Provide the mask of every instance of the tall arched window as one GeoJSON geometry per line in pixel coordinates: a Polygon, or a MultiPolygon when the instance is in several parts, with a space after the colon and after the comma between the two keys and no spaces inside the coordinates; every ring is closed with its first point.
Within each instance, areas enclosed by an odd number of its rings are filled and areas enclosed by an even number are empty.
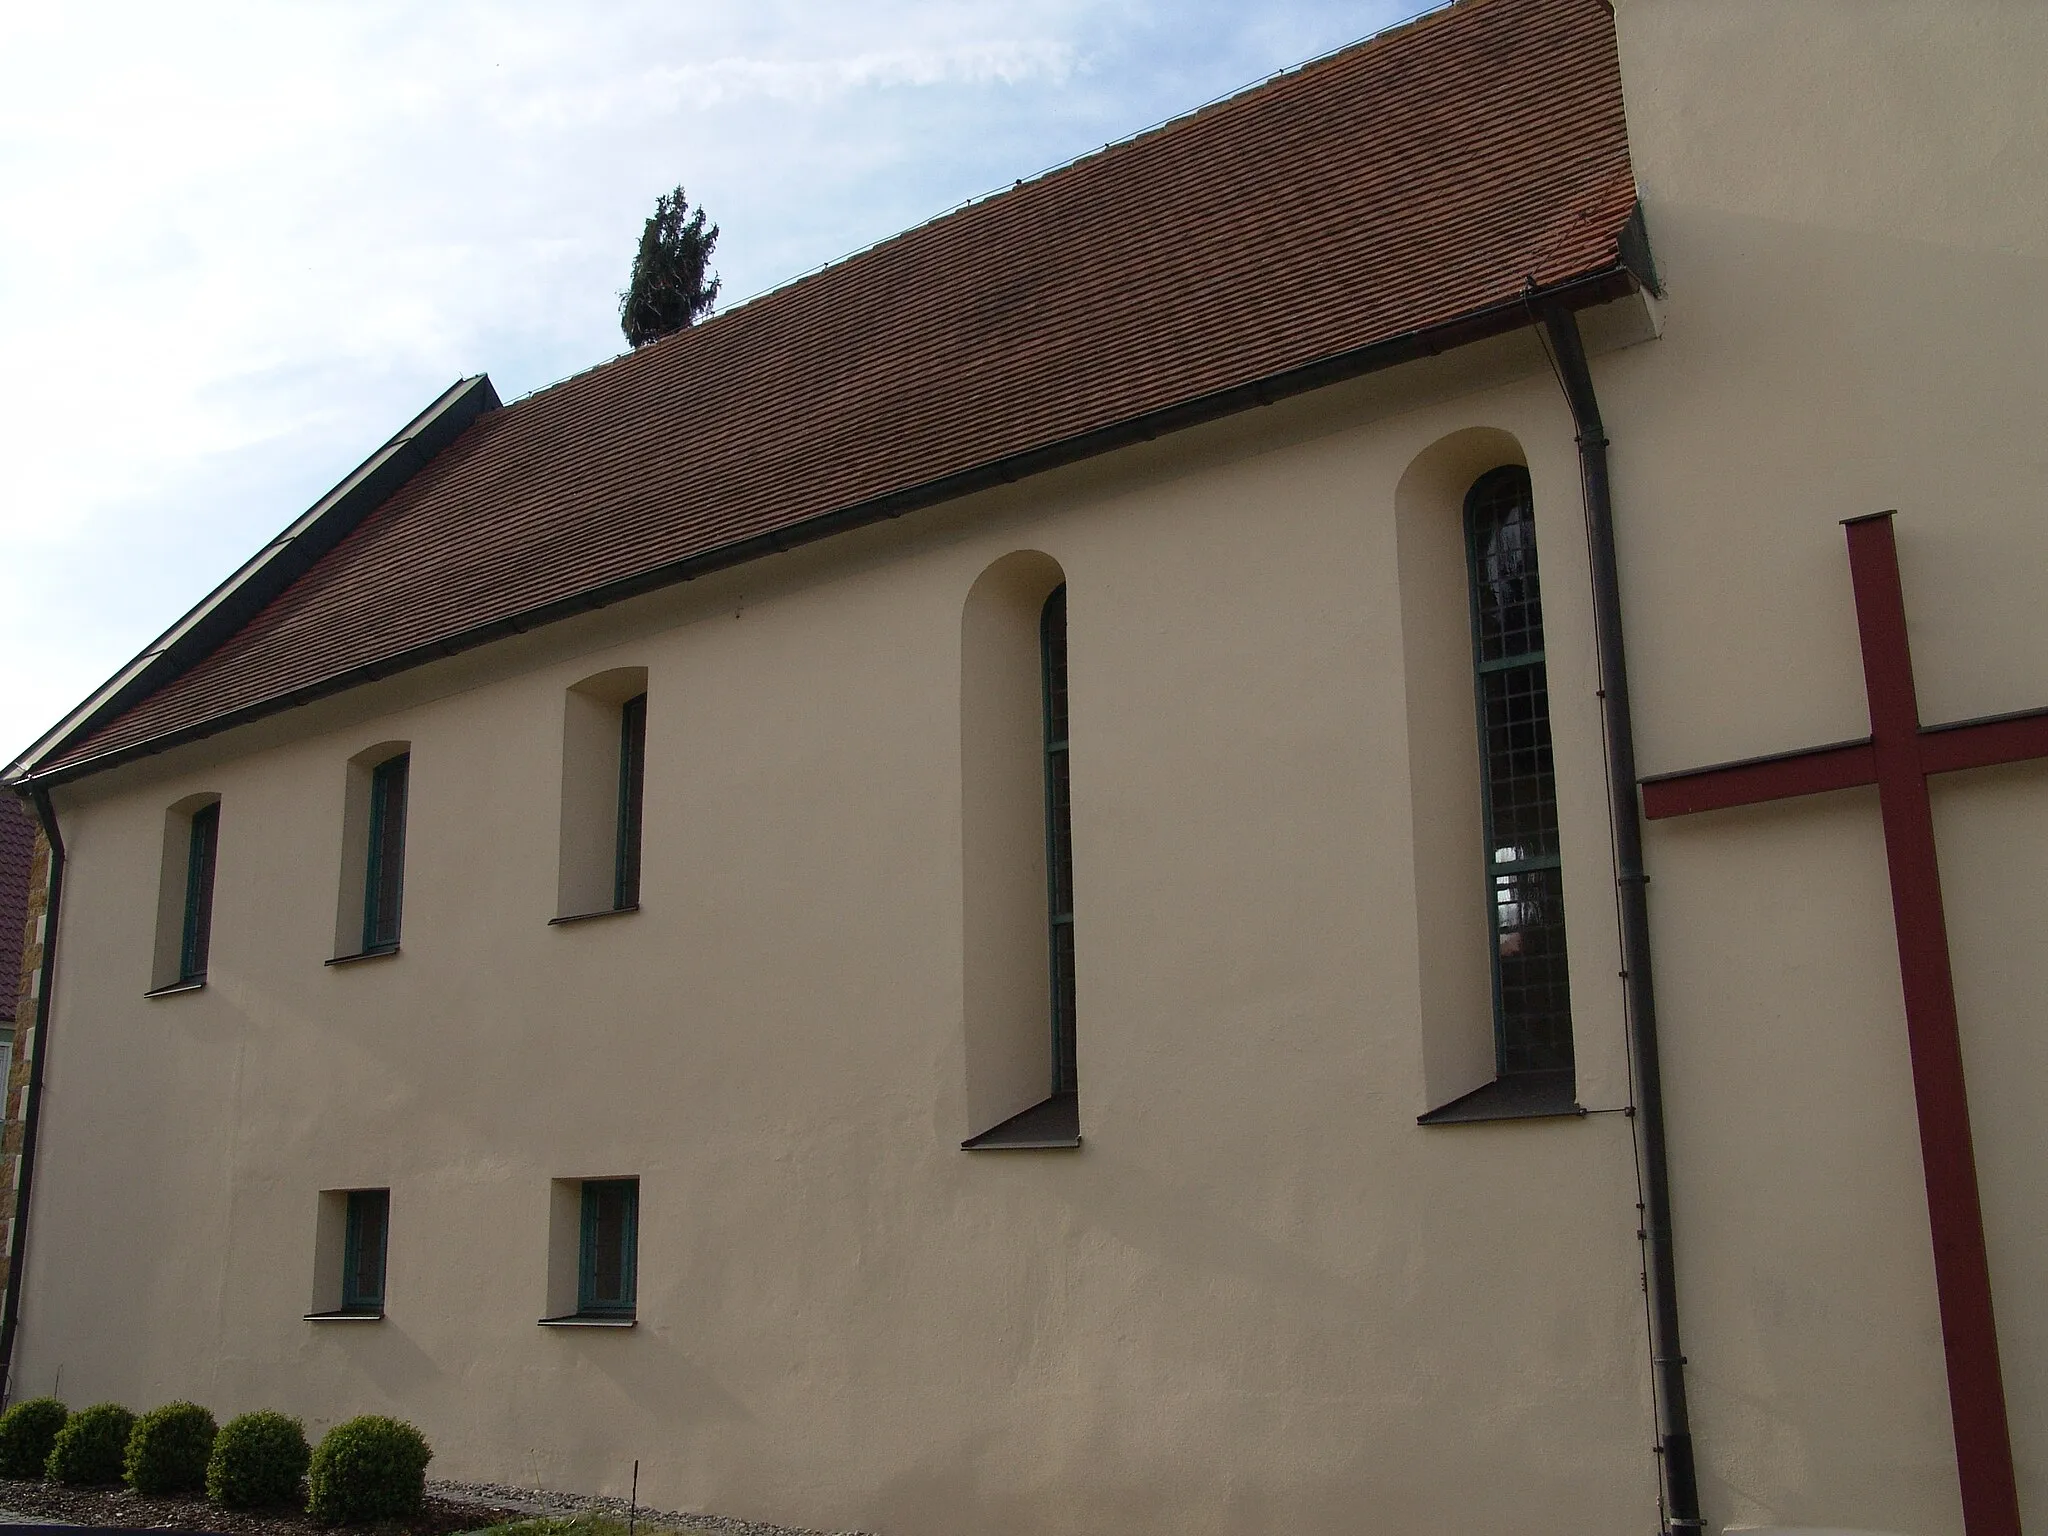
{"type": "Polygon", "coordinates": [[[1063,569],[1041,551],[1016,551],[991,564],[971,587],[962,614],[961,709],[963,1024],[967,1150],[1071,1148],[1079,1145],[1074,858],[1069,767],[1068,596],[1063,569]]]}
{"type": "Polygon", "coordinates": [[[1539,577],[1529,476],[1522,466],[1503,466],[1480,476],[1466,496],[1465,517],[1481,773],[1482,809],[1493,939],[1491,953],[1497,1069],[1500,1075],[1572,1071],[1573,1060],[1560,851],[1539,577]]]}

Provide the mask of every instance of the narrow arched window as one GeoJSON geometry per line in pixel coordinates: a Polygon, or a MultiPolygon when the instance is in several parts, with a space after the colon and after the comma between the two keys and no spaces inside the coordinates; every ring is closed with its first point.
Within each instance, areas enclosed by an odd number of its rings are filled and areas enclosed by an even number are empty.
{"type": "Polygon", "coordinates": [[[1488,891],[1492,925],[1491,955],[1497,1070],[1500,1075],[1571,1071],[1573,1064],[1562,878],[1540,588],[1529,476],[1521,466],[1504,466],[1479,477],[1467,495],[1465,513],[1488,891]]]}
{"type": "Polygon", "coordinates": [[[342,964],[398,953],[405,878],[406,841],[410,780],[410,750],[408,742],[384,742],[356,754],[348,763],[344,806],[342,865],[335,935],[336,954],[327,964],[342,964]]]}
{"type": "Polygon", "coordinates": [[[1059,563],[1038,551],[1016,551],[994,562],[974,583],[963,606],[961,640],[962,1026],[967,1150],[1074,1148],[1080,1145],[1076,1021],[1075,881],[1069,762],[1068,593],[1059,563]]]}
{"type": "Polygon", "coordinates": [[[149,997],[204,988],[208,978],[220,815],[220,796],[211,792],[187,797],[167,809],[158,900],[157,926],[149,997]]]}

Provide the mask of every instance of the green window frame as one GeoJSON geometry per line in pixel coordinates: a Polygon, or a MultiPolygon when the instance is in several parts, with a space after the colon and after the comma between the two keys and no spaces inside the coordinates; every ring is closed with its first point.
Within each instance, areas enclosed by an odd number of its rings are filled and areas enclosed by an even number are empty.
{"type": "Polygon", "coordinates": [[[591,1316],[630,1317],[635,1313],[636,1301],[638,1179],[586,1180],[582,1186],[578,1282],[578,1314],[591,1316]]]}
{"type": "Polygon", "coordinates": [[[640,897],[641,853],[645,763],[646,697],[643,693],[625,701],[620,711],[619,775],[615,845],[613,909],[617,910],[638,907],[640,897]]]}
{"type": "Polygon", "coordinates": [[[407,810],[409,791],[409,753],[401,753],[376,765],[371,774],[368,854],[365,875],[362,953],[371,954],[396,950],[400,941],[407,810]]]}
{"type": "Polygon", "coordinates": [[[218,800],[196,809],[190,820],[178,981],[182,986],[205,982],[210,956],[210,932],[215,880],[219,818],[218,800]]]}
{"type": "Polygon", "coordinates": [[[1050,972],[1051,1088],[1054,1096],[1078,1093],[1075,997],[1074,892],[1072,853],[1067,637],[1067,589],[1064,582],[1049,595],[1041,611],[1040,629],[1048,888],[1048,929],[1050,972]]]}
{"type": "Polygon", "coordinates": [[[1530,481],[1526,468],[1512,465],[1491,470],[1474,481],[1465,501],[1465,526],[1481,773],[1482,816],[1491,931],[1490,960],[1498,1076],[1573,1070],[1564,901],[1540,586],[1530,481]]]}
{"type": "Polygon", "coordinates": [[[350,1190],[347,1201],[340,1310],[348,1313],[381,1314],[384,1308],[389,1226],[389,1189],[350,1190]]]}

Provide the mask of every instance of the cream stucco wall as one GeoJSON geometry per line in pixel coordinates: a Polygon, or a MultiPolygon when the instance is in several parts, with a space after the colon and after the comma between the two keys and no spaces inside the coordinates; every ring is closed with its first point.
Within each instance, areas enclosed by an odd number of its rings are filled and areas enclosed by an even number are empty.
{"type": "MultiPolygon", "coordinates": [[[[1421,1129],[1427,1086],[1408,710],[1433,666],[1470,733],[1469,659],[1460,645],[1405,661],[1396,491],[1431,446],[1479,427],[1532,468],[1543,545],[1584,1103],[1625,1103],[1576,473],[1566,412],[1528,337],[1270,410],[617,609],[78,785],[59,797],[72,859],[18,1387],[143,1402],[189,1394],[224,1412],[273,1403],[321,1424],[360,1410],[401,1411],[427,1428],[444,1474],[617,1490],[636,1456],[647,1500],[821,1526],[902,1532],[1299,1532],[1506,1526],[1557,1533],[1639,1528],[1652,1499],[1628,1122],[1621,1116],[1421,1129]],[[964,605],[982,574],[1019,549],[1056,561],[1070,588],[1083,1147],[1075,1152],[969,1153],[960,683],[964,605]],[[650,707],[642,911],[555,928],[564,690],[619,666],[646,667],[650,707]],[[330,968],[349,759],[380,741],[410,742],[413,768],[401,954],[330,968]],[[545,1330],[551,1180],[640,1178],[639,1327],[604,1334],[545,1330]],[[211,979],[205,991],[145,1001],[165,805],[202,790],[223,797],[211,979]],[[388,1315],[377,1325],[308,1323],[321,1189],[392,1188],[388,1315]]],[[[1480,870],[1433,871],[1484,900],[1480,870]]]]}

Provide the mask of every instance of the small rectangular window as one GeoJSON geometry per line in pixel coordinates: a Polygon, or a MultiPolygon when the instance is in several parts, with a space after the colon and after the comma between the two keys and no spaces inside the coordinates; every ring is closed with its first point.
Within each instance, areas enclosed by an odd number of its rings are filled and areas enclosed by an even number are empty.
{"type": "Polygon", "coordinates": [[[581,1238],[579,1252],[578,1314],[594,1316],[630,1316],[634,1312],[636,1289],[637,1207],[638,1179],[585,1181],[582,1186],[581,1238]]]}
{"type": "Polygon", "coordinates": [[[178,980],[182,984],[195,984],[206,980],[210,947],[211,914],[214,891],[220,804],[216,801],[197,810],[191,816],[178,980]]]}
{"type": "Polygon", "coordinates": [[[396,948],[399,942],[403,884],[409,768],[409,753],[402,753],[376,765],[371,775],[368,858],[365,882],[362,951],[367,954],[396,948]]]}
{"type": "Polygon", "coordinates": [[[341,1299],[343,1312],[381,1314],[384,1306],[389,1207],[388,1189],[348,1191],[341,1299]]]}
{"type": "Polygon", "coordinates": [[[644,795],[646,696],[644,692],[623,702],[620,713],[619,771],[615,847],[613,905],[616,910],[635,907],[639,902],[642,812],[644,795]]]}

